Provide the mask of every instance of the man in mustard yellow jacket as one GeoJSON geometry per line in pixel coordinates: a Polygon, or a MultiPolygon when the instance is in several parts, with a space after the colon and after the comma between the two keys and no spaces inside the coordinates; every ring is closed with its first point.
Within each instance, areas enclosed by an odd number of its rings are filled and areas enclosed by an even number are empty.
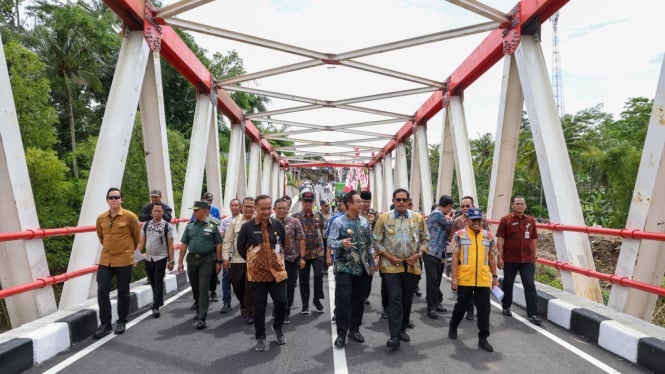
{"type": "Polygon", "coordinates": [[[420,255],[428,253],[430,237],[423,217],[418,213],[407,209],[410,200],[409,191],[398,187],[393,193],[394,210],[382,214],[376,222],[373,234],[373,245],[377,254],[381,256],[380,267],[388,296],[387,312],[389,325],[390,337],[386,345],[392,349],[399,349],[400,341],[409,342],[411,337],[405,331],[409,321],[413,297],[422,272],[420,260],[420,255]]]}
{"type": "Polygon", "coordinates": [[[487,339],[489,335],[490,297],[491,288],[498,285],[496,259],[496,253],[493,236],[490,231],[482,229],[482,211],[477,208],[469,208],[467,211],[468,223],[466,227],[455,232],[450,244],[453,255],[452,260],[452,267],[451,284],[453,291],[457,291],[457,300],[452,315],[449,328],[448,337],[452,339],[457,339],[457,329],[472,299],[475,303],[478,317],[477,322],[479,342],[477,346],[488,352],[493,352],[493,348],[489,343],[487,339]]]}

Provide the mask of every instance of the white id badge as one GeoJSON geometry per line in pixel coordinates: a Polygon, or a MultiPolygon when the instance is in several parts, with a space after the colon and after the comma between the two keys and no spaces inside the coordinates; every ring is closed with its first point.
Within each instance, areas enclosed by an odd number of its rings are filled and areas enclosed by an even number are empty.
{"type": "Polygon", "coordinates": [[[525,239],[530,239],[530,233],[529,231],[525,231],[524,236],[525,239]]]}

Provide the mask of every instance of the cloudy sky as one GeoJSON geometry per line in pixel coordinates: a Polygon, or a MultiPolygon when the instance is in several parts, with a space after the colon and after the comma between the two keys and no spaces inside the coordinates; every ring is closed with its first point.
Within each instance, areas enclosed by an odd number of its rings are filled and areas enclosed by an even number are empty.
{"type": "MultiPolygon", "coordinates": [[[[488,21],[443,0],[339,0],[335,1],[301,0],[250,0],[236,1],[219,0],[178,16],[185,19],[322,52],[339,53],[488,21]]],[[[591,0],[572,0],[560,10],[559,37],[565,108],[568,114],[603,103],[605,111],[618,116],[628,98],[640,96],[653,97],[663,58],[665,23],[660,18],[665,12],[665,2],[658,0],[607,1],[591,0]]],[[[308,70],[257,80],[246,85],[270,91],[283,92],[320,99],[332,100],[416,87],[410,83],[359,72],[349,68],[320,66],[308,70]]],[[[473,36],[365,57],[360,61],[440,81],[445,80],[486,34],[473,36]]],[[[497,121],[502,66],[501,61],[464,92],[464,100],[469,137],[475,138],[484,133],[494,133],[497,121]]],[[[246,70],[250,73],[305,60],[304,58],[223,39],[193,34],[200,45],[210,51],[227,52],[235,49],[243,59],[246,70]]],[[[357,121],[365,117],[330,109],[326,110],[289,114],[285,119],[312,123],[341,124],[357,121]]],[[[391,106],[396,112],[411,114],[429,97],[429,93],[393,100],[391,106]]],[[[546,21],[542,28],[542,49],[550,72],[552,52],[552,24],[546,21]]],[[[440,114],[428,123],[428,143],[439,143],[442,121],[440,114]]],[[[507,12],[517,2],[501,0],[485,0],[485,4],[507,12]]],[[[277,109],[301,104],[273,99],[269,109],[277,109]]],[[[404,122],[370,129],[390,134],[404,122]]],[[[383,146],[386,141],[376,141],[374,146],[383,146]]],[[[372,103],[360,104],[372,108],[372,103]]],[[[367,114],[367,120],[377,119],[367,114]]]]}

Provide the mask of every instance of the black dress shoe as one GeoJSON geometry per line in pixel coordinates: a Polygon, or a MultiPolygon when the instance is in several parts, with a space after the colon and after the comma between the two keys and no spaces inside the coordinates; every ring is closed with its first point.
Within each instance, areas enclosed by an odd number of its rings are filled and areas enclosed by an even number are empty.
{"type": "Polygon", "coordinates": [[[217,292],[210,292],[210,296],[209,298],[211,302],[218,302],[218,297],[216,293],[217,292]]]}
{"type": "Polygon", "coordinates": [[[468,311],[466,314],[466,319],[470,321],[473,321],[475,318],[474,312],[472,311],[468,311]]]}
{"type": "Polygon", "coordinates": [[[410,337],[405,331],[401,331],[399,335],[399,340],[401,340],[405,342],[410,342],[410,337]]]}
{"type": "Polygon", "coordinates": [[[365,340],[364,336],[358,331],[349,331],[348,336],[349,339],[354,340],[354,341],[359,343],[363,343],[365,340]]]}
{"type": "Polygon", "coordinates": [[[245,319],[246,324],[250,325],[254,324],[254,322],[253,318],[250,317],[245,319]]]}
{"type": "Polygon", "coordinates": [[[540,326],[542,322],[537,315],[530,315],[529,317],[528,315],[528,320],[532,323],[536,325],[540,326]]]}
{"type": "Polygon", "coordinates": [[[442,304],[438,304],[436,308],[437,313],[438,312],[440,312],[444,313],[448,311],[442,304]]]}
{"type": "Polygon", "coordinates": [[[422,295],[422,291],[419,289],[421,288],[417,288],[415,292],[415,295],[419,297],[423,296],[422,295]]]}
{"type": "Polygon", "coordinates": [[[195,302],[190,306],[190,310],[197,310],[198,308],[198,304],[199,303],[195,302]]]}
{"type": "Polygon", "coordinates": [[[126,325],[125,327],[126,322],[124,321],[120,321],[120,320],[116,322],[116,326],[114,332],[116,335],[120,335],[124,333],[126,330],[126,325]]]}
{"type": "Polygon", "coordinates": [[[394,350],[399,349],[400,345],[400,341],[399,338],[395,337],[392,337],[387,341],[386,346],[394,350]]]}
{"type": "Polygon", "coordinates": [[[157,309],[153,309],[152,312],[152,317],[155,318],[159,318],[160,316],[160,311],[157,309]]]}
{"type": "Polygon", "coordinates": [[[335,341],[334,344],[335,347],[339,348],[343,348],[345,345],[345,338],[341,337],[343,336],[338,336],[335,341]]]}
{"type": "Polygon", "coordinates": [[[503,315],[511,317],[512,315],[511,309],[509,308],[502,308],[502,313],[503,315]]]}
{"type": "Polygon", "coordinates": [[[457,333],[457,329],[452,327],[450,327],[448,333],[448,337],[451,339],[457,339],[458,335],[457,333]]]}
{"type": "Polygon", "coordinates": [[[110,333],[112,329],[112,326],[108,324],[101,324],[98,328],[93,335],[95,339],[98,339],[103,337],[110,333]]]}
{"type": "Polygon", "coordinates": [[[437,319],[439,318],[439,314],[434,310],[429,310],[427,314],[428,317],[433,319],[437,319]]]}
{"type": "Polygon", "coordinates": [[[232,310],[232,308],[230,304],[227,303],[226,302],[220,310],[220,313],[227,313],[232,310]]]}
{"type": "Polygon", "coordinates": [[[492,352],[494,351],[493,347],[487,340],[483,339],[478,342],[478,347],[488,352],[492,352]]]}
{"type": "Polygon", "coordinates": [[[206,324],[204,320],[200,320],[200,318],[197,322],[196,327],[196,329],[200,330],[205,328],[206,326],[206,324]]]}
{"type": "Polygon", "coordinates": [[[415,323],[414,325],[413,321],[409,320],[408,324],[407,322],[407,327],[411,329],[415,328],[415,323]]]}

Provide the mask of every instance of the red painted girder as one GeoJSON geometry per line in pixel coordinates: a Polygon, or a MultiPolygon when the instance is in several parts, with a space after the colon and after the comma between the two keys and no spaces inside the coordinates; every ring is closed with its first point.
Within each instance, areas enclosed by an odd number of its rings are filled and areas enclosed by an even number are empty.
{"type": "MultiPolygon", "coordinates": [[[[462,92],[503,57],[503,29],[497,29],[489,34],[449,77],[450,82],[447,94],[452,95],[457,92],[462,92]]],[[[520,26],[537,22],[541,24],[567,3],[570,0],[521,0],[520,26]]],[[[443,91],[435,91],[416,112],[414,118],[415,123],[426,123],[443,108],[442,100],[444,95],[443,91]]],[[[413,125],[411,120],[406,122],[397,134],[397,141],[391,140],[384,146],[383,150],[367,165],[371,166],[382,159],[385,154],[393,151],[404,138],[412,135],[413,125]]]]}
{"type": "Polygon", "coordinates": [[[292,163],[287,166],[293,168],[302,168],[323,167],[363,167],[367,166],[364,164],[342,163],[323,162],[319,163],[292,163]]]}

